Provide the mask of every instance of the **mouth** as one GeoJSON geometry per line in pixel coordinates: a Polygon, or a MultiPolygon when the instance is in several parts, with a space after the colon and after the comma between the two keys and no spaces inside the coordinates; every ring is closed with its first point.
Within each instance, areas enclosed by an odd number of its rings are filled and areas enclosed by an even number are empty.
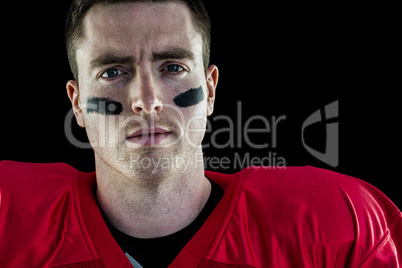
{"type": "Polygon", "coordinates": [[[149,146],[161,144],[160,143],[164,140],[166,139],[173,133],[169,131],[161,128],[149,128],[147,129],[142,129],[138,130],[127,136],[127,140],[128,142],[137,144],[143,146],[149,146]]]}

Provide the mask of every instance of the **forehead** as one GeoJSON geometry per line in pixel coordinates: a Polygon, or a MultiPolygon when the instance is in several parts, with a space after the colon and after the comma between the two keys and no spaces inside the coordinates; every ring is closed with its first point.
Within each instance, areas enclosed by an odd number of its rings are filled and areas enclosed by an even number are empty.
{"type": "Polygon", "coordinates": [[[202,56],[202,41],[201,34],[196,31],[191,18],[191,12],[185,4],[179,2],[159,3],[143,3],[138,2],[109,5],[96,5],[90,9],[84,20],[84,30],[85,36],[78,45],[77,50],[77,56],[81,51],[81,56],[85,54],[90,57],[94,57],[100,53],[113,52],[121,54],[128,54],[132,55],[136,58],[142,58],[148,54],[170,48],[175,47],[192,50],[196,56],[202,56]]]}

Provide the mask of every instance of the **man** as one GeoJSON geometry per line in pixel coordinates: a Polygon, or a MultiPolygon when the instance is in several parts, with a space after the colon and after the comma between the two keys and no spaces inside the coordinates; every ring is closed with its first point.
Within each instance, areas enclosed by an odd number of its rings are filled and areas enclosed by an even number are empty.
{"type": "Polygon", "coordinates": [[[370,185],[357,179],[312,167],[279,169],[249,168],[235,175],[227,175],[205,171],[200,159],[207,117],[213,113],[218,74],[217,66],[209,66],[209,19],[200,1],[75,0],[72,5],[67,23],[66,39],[69,58],[75,80],[67,82],[67,90],[78,124],[85,128],[95,153],[96,173],[82,173],[64,164],[27,164],[5,161],[0,163],[0,264],[4,267],[256,267],[399,267],[402,260],[402,214],[383,194],[370,185]]]}

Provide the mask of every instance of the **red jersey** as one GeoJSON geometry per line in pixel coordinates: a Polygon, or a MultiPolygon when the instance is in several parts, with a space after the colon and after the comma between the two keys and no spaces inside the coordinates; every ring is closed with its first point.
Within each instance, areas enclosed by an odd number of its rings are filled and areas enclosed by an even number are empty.
{"type": "MultiPolygon", "coordinates": [[[[290,167],[282,169],[252,167],[231,176],[207,171],[205,175],[224,190],[224,196],[201,228],[174,260],[170,267],[223,267],[227,268],[254,267],[340,267],[391,268],[400,267],[402,260],[402,214],[394,204],[376,188],[358,179],[326,170],[309,167],[290,167]]],[[[32,164],[3,161],[0,165],[0,267],[123,267],[133,267],[110,233],[103,219],[95,198],[96,174],[80,172],[65,164],[32,164]]]]}

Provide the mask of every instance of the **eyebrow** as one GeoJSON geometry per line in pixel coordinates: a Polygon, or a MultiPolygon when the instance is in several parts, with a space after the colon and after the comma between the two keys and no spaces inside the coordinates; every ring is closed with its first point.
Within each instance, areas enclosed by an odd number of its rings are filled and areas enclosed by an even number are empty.
{"type": "MultiPolygon", "coordinates": [[[[122,56],[116,55],[112,53],[107,53],[97,57],[90,62],[90,68],[93,69],[99,68],[106,65],[119,64],[133,64],[136,59],[132,56],[122,56]]],[[[169,49],[161,52],[153,52],[151,60],[154,62],[162,60],[173,59],[184,59],[195,60],[195,54],[190,51],[185,49],[177,48],[169,49]]]]}
{"type": "Polygon", "coordinates": [[[90,62],[90,67],[91,69],[95,69],[106,65],[117,64],[131,64],[135,61],[134,57],[130,56],[120,56],[112,54],[103,54],[94,59],[90,62]]]}
{"type": "Polygon", "coordinates": [[[195,54],[190,51],[185,49],[177,48],[172,48],[174,49],[169,49],[165,51],[159,52],[154,52],[152,57],[152,61],[166,60],[169,59],[185,59],[194,60],[195,58],[195,54]]]}

